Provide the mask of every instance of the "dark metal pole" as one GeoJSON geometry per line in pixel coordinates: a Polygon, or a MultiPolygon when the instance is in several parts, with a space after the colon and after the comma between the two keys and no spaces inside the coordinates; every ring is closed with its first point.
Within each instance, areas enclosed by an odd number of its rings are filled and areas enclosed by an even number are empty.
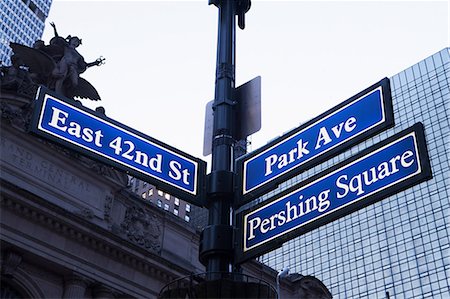
{"type": "Polygon", "coordinates": [[[232,171],[234,162],[232,156],[234,140],[235,102],[233,93],[235,85],[235,1],[231,0],[221,0],[219,8],[219,17],[218,40],[216,70],[215,96],[214,103],[214,118],[212,162],[212,171],[232,171]]]}
{"type": "Polygon", "coordinates": [[[203,247],[205,251],[201,252],[201,257],[205,262],[207,273],[222,272],[230,272],[233,255],[231,212],[233,197],[233,173],[234,161],[233,152],[235,140],[234,132],[235,114],[235,103],[233,95],[235,84],[235,16],[236,2],[232,0],[215,1],[219,11],[219,19],[215,91],[215,97],[213,106],[214,112],[212,151],[212,168],[208,178],[208,203],[209,215],[208,226],[203,233],[203,247]]]}
{"type": "MultiPolygon", "coordinates": [[[[232,272],[233,254],[233,239],[232,210],[234,195],[234,148],[236,141],[236,132],[237,112],[236,101],[234,97],[235,89],[235,47],[236,25],[236,14],[238,18],[239,27],[243,29],[245,25],[244,16],[250,7],[250,0],[210,0],[209,3],[218,6],[219,14],[218,39],[216,69],[215,94],[213,109],[212,168],[207,178],[207,207],[209,211],[208,225],[202,232],[199,257],[201,262],[206,266],[207,273],[226,272],[232,272]]],[[[210,275],[210,279],[216,279],[215,275],[210,275]]]]}

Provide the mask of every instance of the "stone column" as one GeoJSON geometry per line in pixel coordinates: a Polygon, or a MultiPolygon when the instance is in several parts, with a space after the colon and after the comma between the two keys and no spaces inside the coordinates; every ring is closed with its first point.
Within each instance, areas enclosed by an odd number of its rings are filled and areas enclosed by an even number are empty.
{"type": "Polygon", "coordinates": [[[111,299],[115,298],[113,291],[109,288],[103,285],[96,285],[92,288],[92,292],[93,298],[98,299],[111,299]]]}
{"type": "Polygon", "coordinates": [[[63,299],[67,299],[84,298],[85,292],[86,292],[87,282],[85,278],[77,274],[71,274],[73,275],[66,276],[64,280],[64,288],[63,299]]]}

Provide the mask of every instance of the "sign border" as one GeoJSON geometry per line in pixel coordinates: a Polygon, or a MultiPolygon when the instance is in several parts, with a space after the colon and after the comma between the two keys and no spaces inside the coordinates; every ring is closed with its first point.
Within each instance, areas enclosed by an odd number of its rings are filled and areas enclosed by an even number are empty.
{"type": "Polygon", "coordinates": [[[235,202],[237,208],[264,194],[274,189],[281,183],[320,163],[325,161],[343,151],[369,138],[382,131],[394,126],[394,120],[392,100],[389,78],[385,78],[367,88],[341,103],[298,127],[272,141],[266,145],[236,160],[237,182],[236,190],[237,189],[235,202]],[[334,113],[344,108],[377,88],[382,88],[384,120],[375,125],[330,149],[321,153],[317,156],[313,157],[301,164],[299,164],[293,168],[263,183],[244,194],[244,182],[245,178],[244,171],[246,162],[253,159],[258,156],[288,139],[334,113]]]}
{"type": "Polygon", "coordinates": [[[236,216],[237,224],[237,245],[235,254],[236,258],[236,263],[240,264],[250,259],[273,250],[279,247],[285,242],[356,211],[392,195],[411,187],[432,177],[431,167],[426,143],[423,124],[419,122],[408,128],[382,141],[363,150],[357,154],[306,180],[285,190],[269,199],[241,212],[236,216]],[[245,216],[254,211],[286,196],[293,192],[322,178],[337,170],[350,164],[354,161],[362,158],[412,133],[415,133],[417,150],[420,158],[420,166],[422,171],[411,176],[382,190],[378,190],[364,198],[348,205],[325,216],[311,221],[284,234],[274,238],[244,252],[244,235],[243,226],[245,216]]]}
{"type": "Polygon", "coordinates": [[[195,205],[203,207],[205,204],[205,192],[206,162],[198,158],[196,158],[175,148],[112,119],[103,114],[83,106],[82,104],[58,94],[46,87],[40,86],[36,95],[34,108],[30,124],[29,131],[41,137],[80,153],[101,163],[107,164],[132,176],[138,178],[151,184],[159,189],[189,202],[195,205]],[[197,172],[195,177],[196,189],[193,193],[163,180],[145,173],[123,163],[118,162],[106,155],[101,154],[94,150],[72,142],[61,136],[55,135],[40,128],[41,124],[40,119],[43,112],[44,104],[47,95],[65,104],[78,111],[107,124],[113,126],[127,134],[132,135],[166,151],[170,152],[184,159],[196,164],[197,172]]]}

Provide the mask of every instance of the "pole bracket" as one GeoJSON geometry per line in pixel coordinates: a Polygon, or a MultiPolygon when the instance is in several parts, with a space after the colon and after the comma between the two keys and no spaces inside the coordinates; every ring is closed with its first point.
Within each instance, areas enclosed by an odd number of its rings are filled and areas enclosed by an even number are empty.
{"type": "Polygon", "coordinates": [[[216,73],[216,81],[223,78],[228,78],[234,81],[235,79],[235,74],[234,76],[235,70],[235,69],[234,65],[231,65],[227,63],[221,63],[217,66],[216,73]]]}
{"type": "Polygon", "coordinates": [[[218,254],[225,255],[231,258],[234,252],[233,247],[233,228],[228,225],[211,225],[206,227],[201,233],[200,239],[199,258],[201,263],[205,265],[208,257],[212,255],[216,255],[218,254]]]}
{"type": "Polygon", "coordinates": [[[209,196],[221,194],[233,194],[234,174],[232,171],[227,171],[223,170],[221,171],[214,171],[207,175],[207,193],[209,196]]]}
{"type": "Polygon", "coordinates": [[[213,111],[217,108],[217,106],[225,104],[232,106],[233,106],[237,105],[237,101],[235,101],[230,99],[224,98],[226,99],[218,99],[214,100],[213,107],[212,105],[213,111]]]}
{"type": "Polygon", "coordinates": [[[214,136],[213,142],[213,146],[226,145],[231,146],[235,144],[235,140],[232,136],[223,134],[218,135],[214,136]]]}

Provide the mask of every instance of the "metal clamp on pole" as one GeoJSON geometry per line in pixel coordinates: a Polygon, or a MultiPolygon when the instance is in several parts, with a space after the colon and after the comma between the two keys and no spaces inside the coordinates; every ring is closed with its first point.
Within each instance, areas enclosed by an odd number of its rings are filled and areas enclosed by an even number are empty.
{"type": "Polygon", "coordinates": [[[216,81],[221,79],[224,78],[228,78],[234,81],[235,79],[235,70],[234,65],[230,65],[226,63],[221,63],[217,65],[216,74],[216,81]]]}
{"type": "MultiPolygon", "coordinates": [[[[234,145],[235,141],[232,135],[221,134],[221,132],[218,132],[218,135],[215,135],[213,141],[213,146],[226,145],[230,145],[228,146],[234,145]]],[[[225,131],[230,131],[231,130],[227,130],[225,131]]],[[[222,130],[224,131],[226,130],[222,130]]]]}
{"type": "Polygon", "coordinates": [[[212,226],[207,226],[202,232],[200,238],[199,258],[200,262],[206,265],[207,263],[207,259],[211,256],[217,255],[218,254],[228,256],[229,259],[232,259],[233,255],[233,230],[231,226],[227,225],[214,225],[212,226]]]}
{"type": "Polygon", "coordinates": [[[231,195],[233,191],[234,173],[230,171],[215,171],[211,173],[207,176],[207,196],[214,196],[220,194],[222,195],[227,194],[231,195]]]}

